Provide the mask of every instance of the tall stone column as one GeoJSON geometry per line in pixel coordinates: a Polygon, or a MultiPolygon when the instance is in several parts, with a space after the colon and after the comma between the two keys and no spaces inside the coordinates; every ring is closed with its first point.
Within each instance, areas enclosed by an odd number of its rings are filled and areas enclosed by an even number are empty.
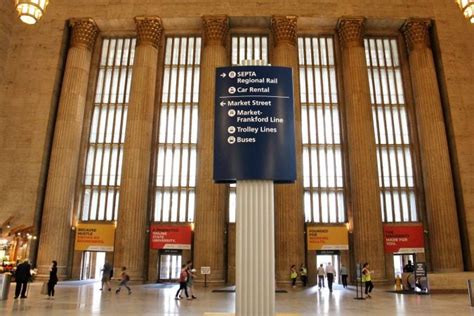
{"type": "Polygon", "coordinates": [[[88,85],[92,51],[99,31],[93,19],[75,19],[71,21],[72,35],[66,63],[57,115],[49,168],[44,206],[43,210],[37,263],[39,275],[49,275],[49,269],[52,260],[56,260],[58,264],[58,277],[63,280],[68,274],[68,263],[73,211],[82,132],[87,90],[88,85]]]}
{"type": "Polygon", "coordinates": [[[277,282],[284,282],[289,281],[289,272],[290,266],[294,264],[298,266],[302,263],[305,263],[305,256],[303,194],[302,171],[302,144],[301,121],[301,108],[299,90],[299,75],[297,41],[297,17],[293,16],[273,16],[271,22],[271,26],[274,42],[274,46],[272,56],[272,65],[288,67],[292,68],[293,76],[294,105],[297,176],[295,183],[291,184],[279,184],[275,185],[275,246],[276,266],[275,273],[277,282]]]}
{"type": "Polygon", "coordinates": [[[351,204],[354,249],[353,250],[355,261],[360,263],[369,262],[371,267],[375,271],[374,278],[385,278],[385,266],[383,242],[383,231],[381,215],[380,192],[378,178],[375,137],[373,123],[367,67],[363,42],[364,28],[364,18],[348,18],[340,18],[337,28],[342,49],[342,64],[345,106],[344,107],[347,131],[347,145],[349,168],[351,204]]]}
{"type": "Polygon", "coordinates": [[[202,20],[203,24],[204,46],[202,50],[199,111],[198,172],[197,176],[194,249],[194,265],[199,269],[202,265],[211,267],[210,282],[224,282],[226,270],[225,263],[225,242],[227,237],[225,233],[227,204],[226,204],[228,191],[225,184],[214,184],[213,179],[214,127],[214,110],[215,76],[216,67],[227,66],[229,62],[226,47],[228,28],[228,16],[204,16],[202,20]]]}
{"type": "Polygon", "coordinates": [[[430,46],[429,33],[430,21],[423,19],[409,19],[402,28],[408,48],[410,69],[414,98],[417,129],[419,139],[422,171],[428,225],[432,270],[439,272],[463,271],[463,262],[452,174],[446,132],[432,51],[430,46]]]}
{"type": "Polygon", "coordinates": [[[145,251],[148,244],[148,237],[146,230],[148,211],[149,176],[152,145],[152,135],[154,111],[155,93],[159,43],[163,29],[161,19],[157,17],[136,17],[135,22],[137,30],[137,43],[134,61],[124,149],[123,167],[120,193],[118,219],[116,234],[114,267],[118,268],[126,266],[131,278],[135,280],[142,280],[147,277],[143,274],[145,265],[144,259],[145,251]]]}

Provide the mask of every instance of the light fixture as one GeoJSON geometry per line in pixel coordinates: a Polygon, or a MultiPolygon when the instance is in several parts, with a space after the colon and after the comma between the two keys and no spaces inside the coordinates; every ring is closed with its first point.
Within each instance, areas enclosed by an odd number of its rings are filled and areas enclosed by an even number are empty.
{"type": "Polygon", "coordinates": [[[462,11],[464,15],[470,22],[474,24],[474,0],[455,0],[462,11]]]}
{"type": "Polygon", "coordinates": [[[15,0],[15,7],[17,11],[19,17],[21,21],[27,24],[36,24],[43,15],[49,0],[15,0]]]}
{"type": "Polygon", "coordinates": [[[7,229],[10,229],[11,227],[10,222],[8,222],[6,226],[7,229]]]}

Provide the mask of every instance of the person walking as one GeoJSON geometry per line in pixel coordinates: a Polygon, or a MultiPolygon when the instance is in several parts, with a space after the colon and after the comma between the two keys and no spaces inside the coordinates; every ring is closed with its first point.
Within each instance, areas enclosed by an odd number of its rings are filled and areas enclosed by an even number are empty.
{"type": "Polygon", "coordinates": [[[108,285],[107,286],[108,291],[111,291],[110,280],[113,274],[113,269],[111,265],[107,262],[105,262],[105,263],[102,270],[101,268],[102,273],[101,286],[100,290],[102,290],[104,289],[104,285],[108,285]]]}
{"type": "Polygon", "coordinates": [[[188,276],[187,269],[187,264],[183,264],[182,267],[179,280],[180,284],[180,286],[176,294],[175,299],[179,300],[179,299],[183,298],[180,295],[180,293],[183,289],[185,293],[187,299],[193,299],[189,297],[187,290],[187,284],[186,284],[188,276]]]}
{"type": "Polygon", "coordinates": [[[53,260],[52,262],[52,266],[50,270],[50,274],[47,286],[48,290],[48,299],[54,299],[55,290],[54,288],[58,281],[57,272],[57,261],[53,260]]]}
{"type": "Polygon", "coordinates": [[[122,287],[122,286],[126,288],[127,288],[129,296],[132,292],[131,289],[128,285],[130,278],[126,271],[126,267],[124,266],[121,271],[121,279],[118,287],[115,292],[117,294],[119,293],[122,287]]]}
{"type": "Polygon", "coordinates": [[[372,282],[371,279],[371,274],[373,274],[373,271],[370,271],[369,268],[369,263],[365,262],[367,263],[364,263],[362,271],[362,282],[366,283],[365,284],[365,292],[366,298],[371,298],[370,292],[371,293],[374,287],[372,282]]]}
{"type": "Polygon", "coordinates": [[[328,286],[331,293],[333,291],[333,287],[332,287],[334,280],[335,274],[335,270],[331,263],[328,263],[326,267],[326,275],[328,283],[328,286]]]}
{"type": "Polygon", "coordinates": [[[189,265],[188,270],[188,274],[186,283],[189,295],[190,295],[191,299],[197,299],[197,298],[195,295],[194,297],[193,280],[195,276],[196,270],[197,269],[189,269],[190,267],[189,265]]]}
{"type": "Polygon", "coordinates": [[[27,298],[26,293],[29,280],[30,282],[31,276],[31,266],[28,261],[29,260],[25,260],[24,262],[18,265],[15,274],[16,285],[15,292],[15,299],[16,299],[20,296],[21,299],[27,298]],[[21,292],[21,297],[20,295],[21,292]]]}
{"type": "Polygon", "coordinates": [[[292,265],[290,268],[290,278],[292,282],[292,287],[295,288],[296,286],[296,280],[298,275],[296,269],[296,265],[292,265]]]}
{"type": "Polygon", "coordinates": [[[348,273],[347,268],[343,265],[345,264],[341,264],[340,271],[341,278],[342,284],[344,288],[347,288],[347,283],[348,273]]]}
{"type": "Polygon", "coordinates": [[[300,277],[304,287],[306,287],[307,283],[307,270],[305,266],[303,265],[305,264],[301,264],[300,267],[300,277]]]}
{"type": "Polygon", "coordinates": [[[324,269],[323,264],[320,264],[320,265],[317,270],[318,282],[319,289],[321,289],[321,287],[325,287],[324,279],[326,274],[324,269]]]}

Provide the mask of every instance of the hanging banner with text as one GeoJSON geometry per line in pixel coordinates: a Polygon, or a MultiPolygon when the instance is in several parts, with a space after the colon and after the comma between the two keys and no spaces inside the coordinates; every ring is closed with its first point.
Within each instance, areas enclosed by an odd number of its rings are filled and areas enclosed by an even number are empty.
{"type": "Polygon", "coordinates": [[[214,181],[219,182],[234,182],[238,180],[271,180],[282,183],[294,182],[296,177],[295,139],[292,72],[291,68],[262,66],[217,67],[216,74],[214,149],[214,181]]]}
{"type": "Polygon", "coordinates": [[[75,250],[80,251],[97,251],[114,252],[115,224],[87,224],[81,223],[76,226],[75,245],[75,250]]]}
{"type": "Polygon", "coordinates": [[[384,243],[385,253],[424,253],[424,238],[423,234],[424,230],[422,225],[384,225],[384,243]]]}
{"type": "Polygon", "coordinates": [[[346,226],[307,226],[307,244],[308,250],[349,250],[348,236],[348,232],[346,226]]]}
{"type": "Polygon", "coordinates": [[[191,226],[188,225],[180,226],[151,225],[150,230],[150,249],[191,249],[192,233],[191,226]]]}

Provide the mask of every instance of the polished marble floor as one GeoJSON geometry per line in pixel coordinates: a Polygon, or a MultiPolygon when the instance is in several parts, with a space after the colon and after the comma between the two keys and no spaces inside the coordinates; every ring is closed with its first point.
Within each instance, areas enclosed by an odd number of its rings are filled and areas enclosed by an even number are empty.
{"type": "MultiPolygon", "coordinates": [[[[196,287],[195,292],[198,299],[194,300],[174,300],[178,285],[132,285],[132,294],[128,296],[125,290],[118,294],[100,291],[100,282],[61,282],[56,288],[56,300],[48,300],[45,296],[40,294],[41,283],[34,283],[30,287],[27,299],[13,299],[14,284],[12,284],[8,300],[0,302],[0,315],[103,315],[184,315],[188,316],[201,315],[206,312],[234,312],[235,293],[214,293],[211,288],[196,287]]],[[[388,288],[380,288],[375,289],[371,300],[354,300],[355,291],[337,286],[331,295],[327,289],[318,290],[317,287],[307,288],[287,289],[288,293],[276,293],[276,308],[278,313],[295,313],[299,315],[405,315],[457,315],[474,315],[474,307],[470,307],[467,294],[402,295],[387,292],[388,288]]]]}

